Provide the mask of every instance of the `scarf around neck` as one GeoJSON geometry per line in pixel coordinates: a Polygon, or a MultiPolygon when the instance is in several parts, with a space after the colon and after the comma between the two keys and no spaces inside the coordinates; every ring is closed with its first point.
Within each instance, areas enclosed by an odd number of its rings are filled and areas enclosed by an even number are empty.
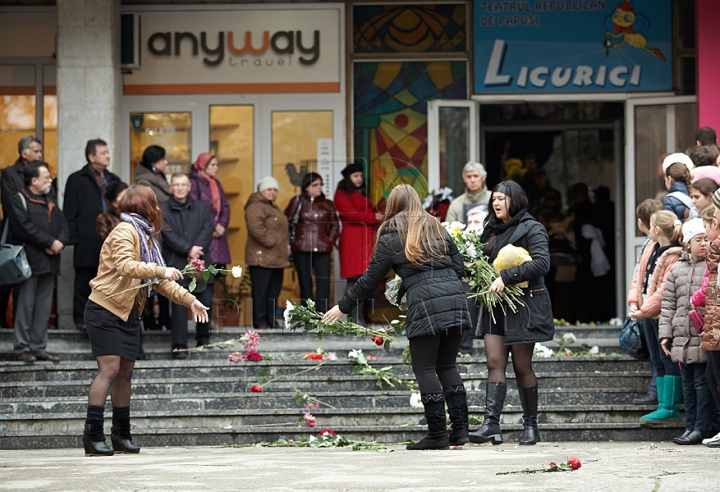
{"type": "MultiPolygon", "coordinates": [[[[120,213],[121,220],[134,226],[138,234],[141,247],[141,258],[144,263],[153,263],[159,266],[167,266],[161,254],[161,249],[156,237],[154,227],[143,217],[135,213],[120,213]]],[[[145,280],[150,282],[150,279],[145,280]]]]}
{"type": "Polygon", "coordinates": [[[510,229],[514,229],[520,222],[523,217],[527,214],[527,210],[523,208],[513,217],[508,222],[491,225],[489,223],[482,232],[481,240],[485,245],[484,253],[493,261],[496,257],[500,249],[507,244],[512,231],[507,233],[510,229]]]}
{"type": "MultiPolygon", "coordinates": [[[[217,156],[210,153],[202,153],[197,159],[193,166],[200,177],[208,183],[210,190],[212,202],[212,206],[216,217],[221,213],[221,206],[219,186],[217,180],[206,173],[205,168],[212,158],[217,156]]],[[[199,198],[199,191],[198,196],[199,198]]]]}

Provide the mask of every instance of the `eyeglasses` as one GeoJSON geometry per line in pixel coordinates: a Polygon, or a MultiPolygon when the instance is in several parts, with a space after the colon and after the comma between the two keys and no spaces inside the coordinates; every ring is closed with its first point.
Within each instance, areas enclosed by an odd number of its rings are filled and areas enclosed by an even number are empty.
{"type": "Polygon", "coordinates": [[[175,183],[171,184],[171,187],[190,187],[190,185],[186,183],[175,183]]]}

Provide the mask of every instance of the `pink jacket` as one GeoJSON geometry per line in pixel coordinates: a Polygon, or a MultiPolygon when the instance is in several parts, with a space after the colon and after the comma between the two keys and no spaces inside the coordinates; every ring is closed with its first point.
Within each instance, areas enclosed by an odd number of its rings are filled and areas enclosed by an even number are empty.
{"type": "Polygon", "coordinates": [[[638,267],[633,276],[628,293],[627,300],[628,307],[630,305],[642,306],[643,302],[642,289],[644,274],[647,267],[648,260],[656,244],[654,241],[649,241],[646,245],[642,252],[640,261],[638,267]]]}
{"type": "Polygon", "coordinates": [[[639,308],[643,316],[647,318],[659,319],[661,311],[663,293],[667,277],[673,264],[675,264],[680,257],[682,250],[681,246],[675,246],[667,249],[657,260],[655,268],[652,275],[649,280],[647,290],[647,296],[644,303],[639,308]]]}
{"type": "Polygon", "coordinates": [[[692,305],[696,308],[704,307],[705,305],[706,290],[707,288],[709,277],[709,269],[706,269],[705,276],[704,280],[701,286],[692,296],[691,301],[692,305]]]}

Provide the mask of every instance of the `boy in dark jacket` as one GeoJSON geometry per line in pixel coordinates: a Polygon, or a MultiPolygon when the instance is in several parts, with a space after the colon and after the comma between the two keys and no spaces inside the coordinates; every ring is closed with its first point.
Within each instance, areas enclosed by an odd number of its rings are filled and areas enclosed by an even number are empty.
{"type": "MultiPolygon", "coordinates": [[[[211,215],[206,205],[201,201],[192,199],[189,195],[190,189],[190,181],[185,173],[175,173],[171,179],[172,197],[161,205],[164,221],[162,233],[163,245],[163,255],[167,265],[182,270],[191,259],[202,259],[207,266],[211,263],[209,248],[212,240],[213,224],[211,215]]],[[[187,349],[187,307],[173,303],[171,324],[172,338],[172,349],[187,349]]],[[[203,305],[210,306],[212,302],[213,290],[213,279],[211,275],[206,284],[200,281],[194,293],[203,305]]],[[[196,328],[196,339],[198,347],[209,343],[209,318],[207,323],[197,323],[196,328]]],[[[173,352],[173,358],[184,359],[188,356],[187,352],[173,352]]],[[[185,286],[189,283],[190,277],[180,282],[185,286]]]]}
{"type": "Polygon", "coordinates": [[[46,352],[48,322],[50,315],[55,278],[60,272],[60,253],[69,240],[69,230],[66,220],[55,199],[49,195],[52,181],[47,163],[40,161],[34,161],[27,164],[23,170],[25,186],[16,194],[10,198],[11,212],[9,216],[13,244],[24,244],[28,261],[32,270],[32,277],[17,286],[17,306],[15,319],[14,340],[14,359],[30,363],[38,360],[58,362],[61,358],[46,352]]]}

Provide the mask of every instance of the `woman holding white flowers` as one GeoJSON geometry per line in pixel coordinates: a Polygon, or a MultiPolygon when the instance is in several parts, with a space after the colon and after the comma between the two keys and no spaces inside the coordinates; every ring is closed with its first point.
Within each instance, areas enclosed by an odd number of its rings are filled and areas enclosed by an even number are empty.
{"type": "Polygon", "coordinates": [[[323,318],[324,323],[334,323],[373,293],[390,269],[402,278],[398,300],[407,294],[408,313],[405,321],[414,373],[418,382],[429,432],[419,443],[406,446],[408,450],[447,449],[449,445],[461,445],[468,442],[468,429],[466,393],[456,363],[457,356],[463,331],[471,328],[464,288],[459,279],[464,275],[464,266],[456,244],[440,223],[423,209],[416,191],[410,185],[400,185],[393,189],[388,198],[385,220],[377,233],[372,260],[354,287],[323,318]],[[445,409],[446,401],[453,429],[449,437],[446,432],[445,409]]]}
{"type": "Polygon", "coordinates": [[[502,292],[506,286],[528,282],[515,312],[505,306],[504,311],[497,306],[492,314],[483,306],[476,332],[476,337],[483,337],[487,359],[488,373],[485,402],[485,414],[482,427],[469,435],[471,442],[481,443],[490,441],[499,445],[503,440],[499,422],[507,390],[506,370],[510,352],[523,411],[524,434],[518,443],[522,445],[534,445],[540,438],[537,424],[538,392],[537,381],[531,363],[535,343],[552,340],[555,332],[550,298],[544,284],[544,277],[550,269],[549,241],[545,227],[527,212],[528,200],[523,188],[513,181],[504,181],[494,187],[489,212],[481,239],[490,263],[494,262],[503,246],[512,245],[523,248],[529,253],[531,260],[518,266],[501,270],[500,275],[489,287],[489,292],[502,292]]]}
{"type": "Polygon", "coordinates": [[[93,355],[98,365],[98,373],[90,386],[83,440],[86,456],[111,456],[116,451],[120,453],[138,453],[140,448],[133,444],[130,432],[130,419],[131,379],[139,347],[139,316],[148,295],[148,288],[139,288],[144,279],[162,279],[155,286],[156,290],[172,300],[191,309],[197,322],[208,322],[207,308],[174,281],[182,277],[180,271],[172,267],[166,267],[157,238],[163,225],[162,215],[152,189],[144,186],[130,186],[118,203],[121,221],[110,233],[102,245],[97,276],[89,283],[92,291],[85,309],[84,317],[93,355]],[[111,439],[113,448],[107,447],[103,430],[103,414],[107,394],[112,389],[113,421],[111,439]]]}

